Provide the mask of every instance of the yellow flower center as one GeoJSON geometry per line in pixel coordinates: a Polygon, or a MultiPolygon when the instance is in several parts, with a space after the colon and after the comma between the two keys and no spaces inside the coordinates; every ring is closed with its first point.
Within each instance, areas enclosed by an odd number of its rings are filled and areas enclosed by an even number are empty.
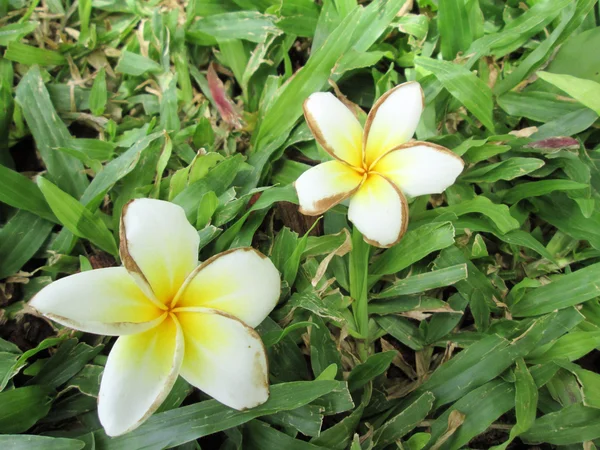
{"type": "Polygon", "coordinates": [[[375,165],[376,161],[369,166],[366,162],[362,161],[361,166],[357,166],[351,165],[350,167],[359,174],[363,176],[363,178],[362,182],[366,181],[370,175],[376,173],[372,170],[375,165]]]}

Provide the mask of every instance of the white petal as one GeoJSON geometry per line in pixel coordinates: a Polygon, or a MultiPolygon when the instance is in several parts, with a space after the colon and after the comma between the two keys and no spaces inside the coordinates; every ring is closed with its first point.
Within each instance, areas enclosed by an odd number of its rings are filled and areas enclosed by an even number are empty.
{"type": "Polygon", "coordinates": [[[311,168],[303,173],[295,182],[295,186],[298,196],[300,208],[300,212],[307,215],[318,215],[322,214],[329,209],[350,196],[360,184],[363,178],[361,174],[345,164],[337,161],[329,161],[311,168]]]}
{"type": "Polygon", "coordinates": [[[117,436],[128,432],[136,428],[148,418],[162,403],[170,391],[177,378],[184,353],[184,341],[180,326],[174,318],[169,317],[158,326],[141,334],[120,337],[112,348],[102,377],[99,394],[98,413],[101,422],[108,436],[117,436]]]}
{"type": "Polygon", "coordinates": [[[311,95],[304,103],[304,114],[308,125],[316,139],[323,148],[334,157],[356,167],[362,167],[362,150],[363,130],[359,121],[347,107],[331,93],[318,92],[311,95]]]}
{"type": "Polygon", "coordinates": [[[408,222],[408,206],[406,200],[402,194],[391,182],[376,174],[371,174],[362,186],[351,198],[348,213],[348,217],[363,235],[366,242],[378,247],[389,247],[398,242],[406,230],[408,222]]]}
{"type": "Polygon", "coordinates": [[[188,275],[196,268],[198,260],[199,236],[194,227],[188,222],[183,208],[169,202],[151,199],[137,199],[124,206],[121,221],[121,241],[120,252],[123,263],[143,288],[142,279],[149,284],[156,298],[163,304],[167,305],[171,302],[188,275]]]}
{"type": "Polygon", "coordinates": [[[177,308],[196,307],[212,308],[232,315],[252,327],[259,325],[268,315],[276,305],[280,295],[280,275],[270,259],[252,248],[239,248],[218,254],[201,264],[191,277],[177,300],[177,308]]]}
{"type": "Polygon", "coordinates": [[[237,319],[214,310],[198,308],[196,312],[177,312],[185,338],[185,355],[180,374],[190,383],[225,405],[238,410],[248,409],[264,403],[269,397],[267,359],[263,343],[255,331],[237,319]]]}
{"type": "Polygon", "coordinates": [[[365,125],[366,161],[367,167],[371,166],[378,158],[393,148],[409,141],[412,137],[418,125],[424,106],[423,92],[419,83],[415,82],[408,82],[397,86],[384,94],[379,98],[371,110],[365,125]]]}
{"type": "Polygon", "coordinates": [[[123,267],[112,267],[78,273],[58,280],[43,288],[28,304],[47,317],[63,325],[86,332],[105,335],[122,335],[142,332],[156,325],[164,312],[153,304],[145,295],[123,267]]]}
{"type": "Polygon", "coordinates": [[[413,197],[422,195],[437,194],[441,193],[453,183],[463,170],[464,164],[461,158],[446,148],[433,144],[414,141],[390,152],[380,159],[373,168],[374,171],[383,175],[397,186],[406,196],[413,197]]]}

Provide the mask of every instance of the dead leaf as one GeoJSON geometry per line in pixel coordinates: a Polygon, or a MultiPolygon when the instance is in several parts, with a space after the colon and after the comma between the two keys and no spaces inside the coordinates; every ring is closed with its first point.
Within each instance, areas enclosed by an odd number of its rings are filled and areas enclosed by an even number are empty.
{"type": "Polygon", "coordinates": [[[436,442],[429,450],[437,450],[455,433],[459,426],[463,424],[466,417],[464,414],[457,410],[453,410],[450,414],[448,418],[448,425],[447,429],[444,433],[436,442]]]}
{"type": "Polygon", "coordinates": [[[316,272],[315,276],[310,283],[315,287],[323,277],[326,271],[329,264],[334,256],[343,256],[349,252],[352,248],[351,238],[350,234],[347,229],[342,229],[345,234],[345,239],[343,243],[336,249],[325,257],[319,265],[316,272]]]}
{"type": "Polygon", "coordinates": [[[535,125],[531,127],[523,128],[524,129],[510,131],[508,134],[513,135],[517,137],[522,137],[526,138],[529,137],[538,131],[538,129],[535,125]]]}

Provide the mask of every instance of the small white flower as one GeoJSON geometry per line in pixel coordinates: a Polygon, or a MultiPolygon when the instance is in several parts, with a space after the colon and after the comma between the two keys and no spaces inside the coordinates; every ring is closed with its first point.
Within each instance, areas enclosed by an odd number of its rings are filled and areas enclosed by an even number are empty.
{"type": "Polygon", "coordinates": [[[31,306],[47,317],[66,326],[90,333],[119,336],[108,358],[100,386],[98,410],[100,420],[108,435],[115,436],[127,433],[137,427],[157,409],[170,391],[179,374],[190,383],[222,403],[238,410],[254,407],[265,402],[269,396],[267,359],[262,340],[253,328],[263,321],[275,306],[280,294],[280,275],[269,259],[251,248],[234,249],[217,255],[198,266],[199,233],[189,224],[182,208],[169,202],[147,199],[136,199],[124,208],[121,223],[121,256],[124,266],[87,271],[63,278],[44,288],[30,301],[31,306]]]}
{"type": "Polygon", "coordinates": [[[330,93],[314,93],[304,103],[305,118],[316,140],[335,159],[318,165],[304,172],[295,182],[301,213],[308,215],[319,215],[346,199],[350,199],[348,217],[363,235],[367,242],[378,247],[390,247],[398,242],[406,230],[408,222],[408,206],[405,195],[411,197],[442,192],[454,182],[465,166],[462,159],[451,151],[441,146],[425,142],[411,141],[424,107],[423,92],[418,82],[407,82],[392,89],[380,97],[368,115],[364,130],[357,119],[345,105],[330,93]]]}

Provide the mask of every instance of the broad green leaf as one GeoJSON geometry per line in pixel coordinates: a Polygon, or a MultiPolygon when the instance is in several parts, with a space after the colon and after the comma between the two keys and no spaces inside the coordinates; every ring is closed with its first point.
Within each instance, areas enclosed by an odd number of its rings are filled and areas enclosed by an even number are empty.
{"type": "Polygon", "coordinates": [[[107,94],[106,77],[104,67],[97,73],[91,91],[89,100],[90,108],[92,114],[97,115],[101,115],[104,111],[106,106],[107,98],[107,94]]]}
{"type": "MultiPolygon", "coordinates": [[[[307,365],[304,356],[294,340],[291,336],[284,336],[277,343],[267,347],[267,353],[269,361],[269,369],[272,379],[282,382],[301,380],[305,380],[309,378],[307,365]]],[[[260,335],[266,337],[275,333],[282,333],[284,330],[273,320],[267,317],[257,329],[260,335]]]]}
{"type": "Polygon", "coordinates": [[[580,404],[573,404],[553,413],[547,414],[537,419],[531,428],[520,437],[528,443],[540,443],[542,442],[557,445],[562,445],[575,444],[600,438],[600,410],[595,408],[590,408],[580,404]]]}
{"type": "MultiPolygon", "coordinates": [[[[91,364],[86,364],[77,374],[68,381],[68,386],[77,388],[82,393],[97,398],[99,393],[99,388],[101,376],[104,369],[102,366],[91,364]]],[[[179,377],[178,380],[165,401],[161,406],[161,409],[173,394],[177,395],[181,384],[188,384],[184,381],[181,383],[179,377]]]]}
{"type": "Polygon", "coordinates": [[[79,41],[85,45],[86,45],[89,38],[89,31],[90,18],[92,10],[92,0],[78,0],[78,9],[80,24],[81,32],[80,30],[79,41]]]}
{"type": "Polygon", "coordinates": [[[455,230],[451,222],[439,222],[425,225],[410,231],[403,237],[400,243],[382,253],[374,262],[369,269],[369,273],[375,275],[383,275],[396,273],[402,270],[433,252],[448,247],[454,243],[455,230]]]}
{"type": "Polygon", "coordinates": [[[448,418],[453,411],[458,411],[464,415],[464,420],[456,430],[439,448],[445,450],[457,450],[462,448],[474,437],[484,432],[491,424],[508,411],[515,406],[514,388],[511,384],[498,379],[491,381],[463,396],[440,416],[436,419],[431,428],[431,438],[430,443],[436,443],[448,427],[448,418]]]}
{"type": "Polygon", "coordinates": [[[22,353],[18,346],[11,342],[4,339],[0,338],[0,351],[3,352],[15,354],[17,355],[22,353]]]}
{"type": "MultiPolygon", "coordinates": [[[[599,61],[599,55],[588,52],[588,48],[595,48],[600,42],[600,31],[597,27],[593,27],[580,33],[573,33],[560,48],[552,60],[547,69],[548,72],[562,74],[568,74],[577,77],[600,82],[600,75],[596,69],[599,61]]],[[[581,0],[577,4],[586,3],[581,0]]]]}
{"type": "Polygon", "coordinates": [[[312,404],[323,408],[323,415],[332,415],[348,411],[355,407],[352,397],[347,387],[347,383],[340,381],[335,389],[334,389],[329,393],[313,401],[312,404]]]}
{"type": "Polygon", "coordinates": [[[235,79],[241,84],[244,75],[244,71],[249,64],[249,59],[248,52],[245,50],[243,41],[240,39],[233,39],[221,40],[218,41],[222,61],[232,69],[235,79]]]}
{"type": "Polygon", "coordinates": [[[369,301],[369,312],[373,314],[379,314],[383,315],[390,314],[394,314],[411,311],[447,310],[450,313],[452,310],[447,303],[436,298],[428,297],[421,295],[416,296],[401,296],[396,299],[385,299],[377,301],[369,301]]]}
{"type": "Polygon", "coordinates": [[[594,81],[577,78],[570,75],[560,74],[556,74],[548,72],[538,72],[538,76],[542,79],[554,85],[587,107],[600,114],[600,84],[594,81]]]}
{"type": "Polygon", "coordinates": [[[416,433],[411,436],[405,443],[406,447],[410,450],[423,450],[426,446],[430,440],[431,435],[429,433],[421,432],[420,433],[416,433]]]}
{"type": "Polygon", "coordinates": [[[423,57],[415,57],[415,64],[434,75],[448,92],[460,102],[488,129],[493,132],[495,128],[492,113],[493,108],[492,93],[489,87],[471,71],[465,67],[451,62],[444,61],[423,57]]]}
{"type": "Polygon", "coordinates": [[[0,229],[0,279],[14,274],[20,270],[25,263],[35,255],[42,246],[50,234],[54,225],[50,222],[21,209],[0,229]]]}
{"type": "Polygon", "coordinates": [[[549,180],[544,180],[519,184],[504,192],[502,199],[504,202],[512,204],[531,197],[541,196],[556,191],[563,191],[583,189],[587,188],[588,185],[569,180],[553,179],[547,179],[549,180]]]}
{"type": "Polygon", "coordinates": [[[19,354],[10,352],[0,351],[0,391],[4,390],[10,379],[14,375],[13,368],[15,363],[19,356],[19,354]]]}
{"type": "Polygon", "coordinates": [[[159,77],[162,95],[160,99],[160,124],[163,129],[168,132],[177,132],[180,128],[180,121],[178,115],[177,92],[176,88],[177,82],[177,76],[169,73],[159,77]]]}
{"type": "Polygon", "coordinates": [[[463,0],[440,0],[438,7],[438,25],[440,36],[441,48],[441,52],[445,60],[453,60],[459,52],[463,52],[468,49],[473,40],[465,1],[463,0]]]}
{"type": "Polygon", "coordinates": [[[543,363],[553,361],[567,360],[572,361],[578,359],[591,352],[596,348],[600,346],[600,331],[573,331],[558,339],[549,349],[540,355],[536,355],[532,357],[534,363],[543,363]]]}
{"type": "Polygon", "coordinates": [[[392,315],[387,315],[375,318],[376,323],[387,333],[408,347],[416,351],[420,350],[426,345],[425,340],[420,330],[407,319],[406,318],[392,315]]]}
{"type": "Polygon", "coordinates": [[[57,220],[46,202],[37,185],[26,177],[0,164],[0,201],[16,208],[25,210],[37,215],[49,221],[56,222],[57,220]]]}
{"type": "Polygon", "coordinates": [[[283,279],[290,286],[292,286],[297,276],[300,263],[301,256],[304,251],[310,230],[308,230],[303,237],[297,240],[295,247],[285,262],[283,266],[283,270],[281,270],[283,279]]]}
{"type": "Polygon", "coordinates": [[[423,292],[427,290],[451,285],[459,281],[467,278],[467,264],[457,265],[434,271],[412,276],[395,282],[389,287],[384,290],[380,293],[373,296],[376,299],[382,299],[423,292]]]}
{"type": "Polygon", "coordinates": [[[0,447],[12,450],[29,450],[34,448],[38,448],[46,450],[79,450],[85,448],[85,443],[81,440],[35,435],[0,435],[0,447]]]}
{"type": "Polygon", "coordinates": [[[306,436],[318,436],[320,433],[324,417],[322,413],[322,408],[315,405],[306,405],[290,411],[281,411],[272,415],[266,416],[261,420],[277,425],[296,429],[306,436]]]}
{"type": "Polygon", "coordinates": [[[349,264],[348,268],[350,287],[350,294],[354,301],[352,304],[352,310],[359,334],[365,338],[367,337],[368,329],[368,268],[370,249],[370,245],[365,242],[362,235],[355,226],[352,231],[352,249],[349,256],[349,264]]]}
{"type": "Polygon", "coordinates": [[[274,21],[275,17],[270,15],[264,14],[254,11],[239,11],[219,14],[201,18],[194,23],[188,30],[186,36],[194,42],[200,43],[204,41],[208,44],[214,44],[216,40],[242,39],[258,43],[263,42],[267,34],[279,34],[280,30],[275,26],[274,21]]]}
{"type": "Polygon", "coordinates": [[[67,148],[79,151],[91,159],[103,162],[109,160],[114,154],[116,145],[114,143],[95,139],[76,138],[78,139],[70,139],[67,144],[67,148]]]}
{"type": "Polygon", "coordinates": [[[469,305],[477,330],[484,332],[488,329],[490,322],[490,308],[482,292],[476,289],[471,297],[469,305]]]}
{"type": "Polygon", "coordinates": [[[417,398],[411,403],[406,405],[401,412],[386,422],[374,432],[374,440],[377,446],[381,448],[396,441],[414,429],[429,413],[433,406],[435,398],[431,392],[425,392],[417,398]]]}
{"type": "MultiPolygon", "coordinates": [[[[371,47],[385,31],[396,17],[401,9],[405,4],[406,0],[375,0],[365,7],[360,17],[359,23],[354,32],[353,38],[357,39],[351,48],[359,52],[367,52],[371,47]]],[[[344,10],[344,13],[349,15],[357,2],[353,0],[335,1],[338,11],[344,10]]]]}
{"type": "Polygon", "coordinates": [[[315,378],[320,376],[324,371],[332,365],[336,366],[335,378],[341,379],[342,369],[342,365],[341,356],[331,335],[323,319],[319,315],[313,314],[311,319],[316,326],[310,328],[309,339],[310,337],[310,357],[312,370],[315,378]]]}
{"type": "Polygon", "coordinates": [[[578,382],[581,386],[581,390],[583,398],[583,405],[599,409],[600,409],[600,374],[581,368],[579,365],[562,361],[558,363],[562,367],[572,372],[577,378],[578,382]]]}
{"type": "Polygon", "coordinates": [[[29,21],[31,22],[19,23],[13,23],[0,27],[0,46],[6,46],[11,42],[20,40],[24,36],[34,31],[39,26],[39,22],[29,21]]]}
{"type": "Polygon", "coordinates": [[[144,75],[146,72],[155,73],[160,73],[162,69],[161,65],[155,61],[147,57],[126,50],[123,51],[116,67],[115,68],[116,71],[127,75],[138,76],[144,75]]]}
{"type": "Polygon", "coordinates": [[[309,236],[307,240],[307,244],[301,259],[305,259],[309,257],[314,256],[329,254],[341,246],[347,238],[347,233],[343,231],[335,234],[329,234],[322,236],[309,236]]]}
{"type": "Polygon", "coordinates": [[[437,369],[415,392],[413,396],[428,391],[434,394],[437,407],[458,399],[474,389],[497,377],[517,359],[526,355],[538,344],[544,335],[555,314],[550,314],[533,322],[530,327],[523,330],[510,341],[497,335],[488,335],[474,343],[437,369]]]}
{"type": "Polygon", "coordinates": [[[102,249],[115,256],[118,256],[118,250],[113,236],[100,217],[95,215],[83,205],[71,196],[49,181],[42,177],[38,177],[38,185],[53,212],[61,223],[72,233],[76,236],[87,239],[102,249]]]}
{"type": "Polygon", "coordinates": [[[586,108],[581,108],[546,123],[538,128],[538,131],[531,136],[532,139],[540,140],[558,136],[573,136],[583,131],[591,126],[598,118],[598,114],[593,110],[586,108]]]}
{"type": "Polygon", "coordinates": [[[159,450],[169,446],[176,446],[210,434],[240,425],[258,417],[301,407],[330,392],[338,386],[338,382],[329,380],[286,383],[271,386],[270,399],[265,403],[255,408],[244,411],[235,411],[219,403],[215,400],[209,400],[154,415],[138,428],[130,433],[114,438],[110,438],[101,431],[95,432],[96,448],[100,450],[142,448],[159,450]]]}
{"type": "Polygon", "coordinates": [[[562,11],[559,24],[555,27],[550,35],[527,56],[509,76],[497,83],[494,89],[494,94],[499,95],[508,91],[518,85],[522,80],[526,79],[538,68],[544,64],[544,62],[551,58],[553,51],[573,33],[582,23],[595,4],[597,0],[577,0],[562,11]]]}
{"type": "Polygon", "coordinates": [[[208,150],[212,149],[215,139],[215,135],[210,122],[207,118],[203,117],[199,120],[194,132],[193,141],[194,145],[198,148],[204,148],[208,150]]]}
{"type": "Polygon", "coordinates": [[[32,66],[21,80],[16,90],[16,101],[20,106],[29,128],[35,140],[38,149],[47,168],[50,179],[60,188],[72,196],[79,198],[88,185],[87,178],[83,171],[83,165],[76,158],[54,150],[58,147],[66,147],[71,136],[65,125],[59,118],[51,101],[38,68],[32,66]]]}
{"type": "MultiPolygon", "coordinates": [[[[262,222],[269,208],[275,203],[279,201],[298,202],[292,185],[289,186],[270,188],[266,190],[247,212],[240,219],[227,229],[215,244],[215,251],[222,251],[228,248],[236,248],[242,246],[249,246],[256,230],[262,222]],[[249,224],[245,224],[248,219],[249,224]]],[[[290,264],[288,268],[288,273],[293,273],[294,260],[290,260],[290,264]]],[[[231,172],[228,176],[235,177],[235,172],[231,172]]],[[[211,172],[211,177],[216,176],[216,173],[211,172]]]]}
{"type": "Polygon", "coordinates": [[[551,261],[554,261],[554,256],[548,252],[544,246],[531,234],[521,230],[514,230],[502,235],[494,233],[498,237],[505,242],[516,245],[528,248],[533,250],[545,258],[551,261]]]}
{"type": "Polygon", "coordinates": [[[372,66],[376,64],[384,57],[385,53],[376,51],[370,52],[359,52],[351,48],[347,53],[344,54],[337,65],[334,73],[339,76],[349,71],[372,66]]]}
{"type": "Polygon", "coordinates": [[[500,32],[488,34],[480,38],[474,42],[465,53],[466,55],[474,54],[471,61],[476,61],[482,56],[491,54],[499,58],[517,49],[527,42],[531,37],[539,33],[559,15],[561,11],[572,3],[572,0],[543,0],[536,3],[530,8],[518,17],[508,23],[500,32]]]}
{"type": "MultiPolygon", "coordinates": [[[[549,408],[545,407],[543,409],[545,413],[556,411],[562,406],[565,407],[574,404],[582,404],[583,402],[581,388],[576,377],[568,371],[561,368],[559,368],[556,372],[553,377],[549,379],[546,385],[548,393],[555,402],[554,407],[549,408]]],[[[542,402],[540,406],[542,406],[546,396],[544,391],[542,391],[542,402]]]]}
{"type": "Polygon", "coordinates": [[[196,222],[196,229],[202,229],[209,224],[210,221],[218,206],[218,198],[213,191],[208,191],[200,198],[196,222]]]}
{"type": "Polygon", "coordinates": [[[484,273],[478,269],[476,265],[467,258],[462,251],[455,246],[450,246],[443,250],[435,261],[435,267],[442,269],[462,264],[466,264],[467,268],[467,279],[458,281],[454,284],[462,296],[469,300],[471,300],[476,291],[481,292],[488,303],[493,301],[494,299],[499,300],[502,296],[484,273]]]}
{"type": "Polygon", "coordinates": [[[273,246],[271,254],[271,258],[276,268],[281,272],[283,272],[286,262],[291,256],[298,243],[298,234],[287,227],[283,227],[277,235],[274,240],[273,246]]]}
{"type": "Polygon", "coordinates": [[[525,363],[522,359],[517,359],[515,373],[515,390],[516,394],[515,399],[517,423],[516,427],[519,433],[521,433],[529,429],[535,421],[536,415],[538,396],[537,387],[525,363]]]}
{"type": "Polygon", "coordinates": [[[498,163],[489,164],[469,170],[465,174],[461,176],[461,181],[477,183],[481,183],[485,182],[490,183],[496,182],[500,180],[511,180],[528,174],[540,168],[545,164],[543,160],[535,158],[529,158],[513,157],[498,163]]]}
{"type": "Polygon", "coordinates": [[[335,307],[324,302],[316,293],[309,290],[304,290],[306,291],[294,293],[290,298],[286,306],[290,308],[301,308],[311,312],[323,318],[329,319],[342,324],[345,320],[344,316],[340,310],[335,307]]]}
{"type": "Polygon", "coordinates": [[[24,432],[34,425],[37,421],[46,416],[51,406],[51,400],[48,389],[39,385],[33,385],[0,392],[0,433],[7,434],[24,432]]]}
{"type": "Polygon", "coordinates": [[[520,228],[517,220],[512,217],[508,208],[506,205],[494,203],[486,197],[479,195],[473,199],[464,201],[452,206],[436,208],[412,215],[412,221],[419,221],[430,220],[445,213],[453,213],[459,216],[464,214],[477,213],[487,216],[494,224],[502,234],[504,234],[514,229],[520,228]]]}
{"type": "Polygon", "coordinates": [[[162,132],[155,132],[140,139],[128,150],[105,165],[101,172],[99,172],[82,195],[81,202],[90,208],[99,206],[103,198],[111,187],[120,180],[133,171],[140,159],[142,152],[147,149],[149,145],[163,134],[162,132]]]}
{"type": "Polygon", "coordinates": [[[348,387],[351,392],[360,388],[376,377],[384,373],[389,367],[393,359],[396,355],[396,351],[388,351],[374,354],[369,356],[364,363],[359,364],[353,368],[348,377],[348,387]]]}
{"type": "Polygon", "coordinates": [[[320,435],[312,439],[311,443],[321,446],[330,450],[345,450],[350,442],[363,414],[364,406],[360,405],[353,412],[331,427],[322,432],[320,435]]]}
{"type": "Polygon", "coordinates": [[[560,276],[554,281],[538,288],[531,290],[524,295],[519,302],[511,307],[511,312],[514,317],[526,317],[544,314],[556,310],[579,304],[596,297],[599,296],[599,290],[596,283],[600,274],[600,264],[594,264],[569,274],[560,276]]]}
{"type": "Polygon", "coordinates": [[[55,389],[65,383],[71,378],[81,371],[87,363],[91,360],[102,350],[103,346],[99,345],[92,347],[83,342],[78,343],[76,339],[69,339],[62,343],[58,349],[44,364],[41,371],[33,378],[29,380],[29,384],[38,384],[55,389]]]}
{"type": "Polygon", "coordinates": [[[186,188],[173,199],[173,202],[183,207],[189,220],[195,222],[198,205],[197,201],[200,197],[207,192],[212,191],[219,196],[230,186],[243,163],[243,159],[241,155],[237,154],[221,162],[204,177],[186,187],[186,188]]]}
{"type": "Polygon", "coordinates": [[[61,54],[55,51],[36,47],[14,41],[8,43],[8,47],[4,55],[5,59],[27,65],[56,66],[66,64],[67,62],[66,58],[61,54]]]}
{"type": "Polygon", "coordinates": [[[289,34],[305,37],[313,37],[319,15],[319,10],[318,5],[309,0],[285,0],[282,3],[279,13],[281,17],[276,23],[277,27],[289,34]]]}
{"type": "Polygon", "coordinates": [[[560,99],[558,95],[550,93],[537,91],[525,92],[515,92],[511,91],[501,95],[497,99],[498,105],[511,116],[521,117],[525,117],[532,120],[544,123],[560,119],[565,115],[582,109],[582,106],[574,102],[567,101],[560,99]]]}
{"type": "Polygon", "coordinates": [[[13,97],[13,87],[14,77],[13,64],[5,59],[0,58],[0,164],[12,168],[14,167],[14,162],[9,152],[9,142],[10,126],[13,120],[14,107],[15,103],[13,97]]]}
{"type": "Polygon", "coordinates": [[[268,425],[257,420],[253,420],[244,426],[244,448],[251,450],[276,449],[303,450],[325,450],[324,447],[320,447],[290,436],[273,428],[268,425]]]}
{"type": "Polygon", "coordinates": [[[504,450],[516,437],[529,429],[535,421],[538,402],[538,388],[525,363],[522,359],[517,359],[515,371],[515,409],[517,422],[510,432],[509,439],[502,444],[492,447],[492,450],[504,450]]]}
{"type": "Polygon", "coordinates": [[[443,312],[435,314],[433,316],[429,321],[426,334],[426,343],[433,343],[442,339],[450,333],[460,321],[468,303],[468,299],[457,293],[451,296],[448,300],[448,305],[457,313],[443,312]]]}

